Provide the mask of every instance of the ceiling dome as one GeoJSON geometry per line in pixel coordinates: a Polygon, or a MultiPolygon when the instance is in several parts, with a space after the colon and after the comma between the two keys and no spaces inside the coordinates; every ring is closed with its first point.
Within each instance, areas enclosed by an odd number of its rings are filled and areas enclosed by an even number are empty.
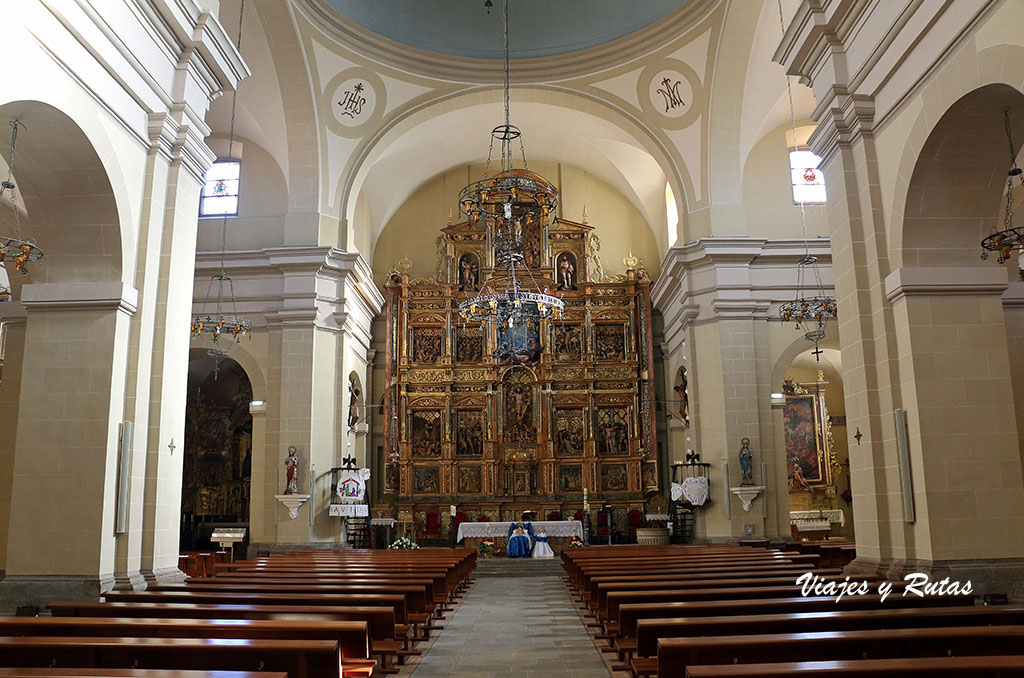
{"type": "MultiPolygon", "coordinates": [[[[494,0],[489,12],[481,0],[323,0],[333,9],[347,19],[385,38],[419,49],[452,56],[485,59],[503,59],[502,0],[494,0]]],[[[509,8],[510,30],[510,55],[513,59],[547,57],[567,54],[611,42],[644,28],[681,6],[687,0],[646,0],[638,3],[619,0],[512,0],[509,8]]]]}

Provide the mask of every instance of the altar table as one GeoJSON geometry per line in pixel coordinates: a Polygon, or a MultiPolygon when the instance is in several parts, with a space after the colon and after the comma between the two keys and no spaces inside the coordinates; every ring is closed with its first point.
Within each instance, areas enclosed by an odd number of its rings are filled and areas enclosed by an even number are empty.
{"type": "MultiPolygon", "coordinates": [[[[456,541],[461,541],[465,538],[499,537],[504,538],[508,537],[510,523],[516,521],[494,522],[464,522],[460,523],[457,534],[456,541]]],[[[545,530],[548,537],[570,537],[575,536],[582,540],[583,536],[582,522],[575,520],[567,521],[532,521],[534,535],[538,534],[541,529],[545,530]]]]}

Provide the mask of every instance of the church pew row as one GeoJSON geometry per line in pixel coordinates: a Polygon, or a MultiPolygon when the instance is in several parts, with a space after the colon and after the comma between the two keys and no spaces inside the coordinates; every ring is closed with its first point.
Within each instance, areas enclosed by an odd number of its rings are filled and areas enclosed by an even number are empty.
{"type": "MultiPolygon", "coordinates": [[[[727,578],[745,579],[750,578],[787,578],[791,583],[808,570],[801,566],[760,567],[753,565],[722,568],[714,568],[686,571],[667,571],[658,573],[654,579],[646,576],[628,575],[616,575],[590,578],[589,589],[582,591],[582,599],[590,604],[596,602],[598,607],[604,607],[601,603],[606,592],[616,590],[640,590],[647,588],[660,587],[662,583],[679,582],[698,582],[704,580],[716,580],[727,578]],[[636,585],[640,586],[636,589],[631,589],[636,585]]],[[[821,576],[834,576],[842,574],[842,570],[833,568],[818,568],[813,571],[821,576]]]]}
{"type": "Polygon", "coordinates": [[[821,631],[843,631],[912,628],[1024,625],[1024,605],[991,606],[958,605],[946,607],[873,608],[857,610],[832,610],[759,614],[741,614],[725,616],[662,618],[646,618],[637,620],[636,655],[642,658],[660,656],[660,643],[671,643],[676,639],[780,633],[799,633],[821,631]]]}
{"type": "Polygon", "coordinates": [[[270,672],[214,671],[197,670],[191,671],[152,669],[148,670],[136,669],[102,668],[104,669],[65,667],[67,668],[4,667],[0,666],[0,678],[288,678],[287,674],[270,672]]]}
{"type": "Polygon", "coordinates": [[[95,637],[20,637],[0,636],[0,662],[9,667],[41,667],[122,668],[204,670],[240,670],[282,672],[293,678],[339,678],[343,676],[339,644],[333,641],[222,639],[179,638],[95,637]]]}
{"type": "Polygon", "coordinates": [[[923,658],[834,661],[817,661],[719,666],[696,666],[687,670],[686,678],[770,678],[796,676],[804,678],[1019,678],[1024,675],[1024,656],[1004,655],[985,657],[935,657],[923,658]]]}
{"type": "Polygon", "coordinates": [[[313,623],[340,621],[363,621],[368,625],[369,633],[370,655],[381,657],[381,670],[385,673],[398,672],[393,667],[402,657],[415,653],[409,650],[408,637],[409,627],[395,623],[395,612],[392,606],[288,606],[213,604],[82,602],[58,602],[47,605],[54,617],[100,617],[199,620],[296,620],[313,623]]]}
{"type": "Polygon", "coordinates": [[[1024,625],[993,627],[955,627],[884,629],[848,631],[826,631],[690,638],[661,639],[658,643],[658,678],[685,678],[688,669],[697,666],[771,663],[782,657],[799,657],[803,661],[840,661],[844,660],[942,657],[946,656],[971,657],[1024,653],[1024,625]]]}

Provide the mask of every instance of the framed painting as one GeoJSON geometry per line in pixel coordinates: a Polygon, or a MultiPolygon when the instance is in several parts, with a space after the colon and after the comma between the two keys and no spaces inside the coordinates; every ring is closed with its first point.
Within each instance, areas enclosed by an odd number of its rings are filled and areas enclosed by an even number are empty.
{"type": "Polygon", "coordinates": [[[830,483],[829,449],[825,433],[824,418],[825,413],[822,394],[807,394],[787,395],[783,413],[788,475],[792,489],[803,489],[809,485],[830,483]]]}
{"type": "Polygon", "coordinates": [[[628,488],[628,480],[626,463],[607,463],[601,465],[601,487],[602,491],[626,491],[628,488]]]}
{"type": "Polygon", "coordinates": [[[581,492],[583,488],[582,473],[582,465],[576,464],[564,464],[559,467],[559,491],[564,492],[581,492]]]}
{"type": "Polygon", "coordinates": [[[624,324],[594,324],[594,353],[598,361],[607,361],[616,362],[625,360],[626,346],[625,334],[626,329],[624,324]]]}
{"type": "Polygon", "coordinates": [[[410,414],[411,448],[413,457],[426,457],[437,458],[441,457],[442,449],[441,441],[442,435],[442,413],[438,410],[412,410],[410,414]]]}
{"type": "Polygon", "coordinates": [[[570,409],[555,409],[554,419],[555,427],[555,449],[558,457],[580,457],[584,455],[585,433],[585,411],[581,408],[570,409]]]}
{"type": "Polygon", "coordinates": [[[458,491],[460,495],[469,494],[479,494],[481,491],[481,466],[470,466],[460,465],[458,468],[458,491]]]}
{"type": "Polygon", "coordinates": [[[439,473],[439,468],[435,466],[422,466],[414,468],[414,493],[419,494],[438,494],[440,490],[439,473]]]}

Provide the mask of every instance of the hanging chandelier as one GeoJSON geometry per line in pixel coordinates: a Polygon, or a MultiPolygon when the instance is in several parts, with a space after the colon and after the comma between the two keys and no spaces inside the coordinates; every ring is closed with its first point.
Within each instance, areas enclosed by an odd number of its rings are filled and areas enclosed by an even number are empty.
{"type": "MultiPolygon", "coordinates": [[[[816,360],[820,360],[821,350],[818,343],[827,336],[823,325],[827,320],[837,318],[837,303],[835,298],[826,294],[817,263],[817,257],[810,254],[807,236],[806,219],[804,202],[800,201],[800,215],[805,255],[798,261],[796,295],[794,300],[781,304],[779,311],[781,319],[786,322],[795,322],[796,329],[803,331],[806,340],[813,343],[816,360]]],[[[798,150],[795,119],[795,112],[789,75],[787,73],[786,82],[793,139],[793,152],[798,150]]],[[[785,35],[785,26],[782,13],[781,0],[778,1],[780,24],[785,35]]]]}
{"type": "MultiPolygon", "coordinates": [[[[191,335],[193,339],[206,335],[210,336],[214,346],[206,352],[215,359],[215,376],[220,360],[227,356],[228,348],[219,343],[222,337],[229,334],[237,344],[242,336],[247,336],[252,328],[252,323],[238,315],[235,302],[232,278],[226,274],[225,267],[227,220],[227,213],[222,218],[222,243],[220,265],[220,272],[212,276],[200,312],[191,318],[191,335]],[[208,311],[207,305],[215,298],[215,309],[208,311]]],[[[233,158],[233,143],[237,97],[237,85],[232,95],[229,135],[228,157],[233,158]]],[[[240,9],[237,43],[236,48],[241,52],[242,19],[244,12],[244,0],[240,9]]]]}
{"type": "Polygon", "coordinates": [[[1006,185],[1006,204],[1002,229],[984,238],[981,243],[983,250],[981,257],[983,260],[988,259],[990,252],[996,252],[998,263],[1002,264],[1008,259],[1014,251],[1020,252],[1024,250],[1024,233],[1013,226],[1014,208],[1012,191],[1014,178],[1024,187],[1024,171],[1016,165],[1016,150],[1013,142],[1009,116],[1010,108],[1003,108],[1005,131],[1009,147],[1010,159],[1010,169],[1008,173],[1006,185]]]}
{"type": "MultiPolygon", "coordinates": [[[[43,256],[43,251],[32,242],[21,239],[19,226],[20,222],[20,212],[17,202],[16,186],[13,179],[17,138],[19,127],[25,126],[16,119],[9,122],[12,128],[10,155],[8,165],[8,175],[6,180],[0,182],[0,202],[2,202],[6,191],[11,192],[9,197],[13,220],[12,227],[13,237],[0,236],[0,266],[4,265],[9,260],[13,260],[15,264],[15,269],[22,274],[28,274],[28,264],[40,260],[43,256]]],[[[0,283],[0,301],[9,300],[11,296],[11,290],[0,283]]]]}
{"type": "MultiPolygon", "coordinates": [[[[536,327],[542,319],[561,317],[564,307],[562,300],[541,290],[528,267],[523,253],[524,229],[537,228],[551,215],[557,205],[557,189],[543,177],[528,170],[521,130],[510,123],[510,74],[508,0],[504,1],[503,11],[504,31],[504,123],[492,129],[484,178],[463,188],[459,196],[459,209],[474,225],[482,220],[493,231],[492,242],[497,266],[505,270],[501,273],[496,272],[485,283],[480,293],[459,303],[459,313],[464,321],[494,324],[502,330],[536,327]],[[490,166],[493,158],[494,140],[499,142],[500,171],[490,177],[490,166]],[[513,143],[517,140],[522,161],[522,168],[513,168],[513,143]]],[[[529,350],[539,350],[538,346],[517,345],[514,333],[505,333],[506,341],[500,340],[495,356],[514,360],[529,350]]]]}

